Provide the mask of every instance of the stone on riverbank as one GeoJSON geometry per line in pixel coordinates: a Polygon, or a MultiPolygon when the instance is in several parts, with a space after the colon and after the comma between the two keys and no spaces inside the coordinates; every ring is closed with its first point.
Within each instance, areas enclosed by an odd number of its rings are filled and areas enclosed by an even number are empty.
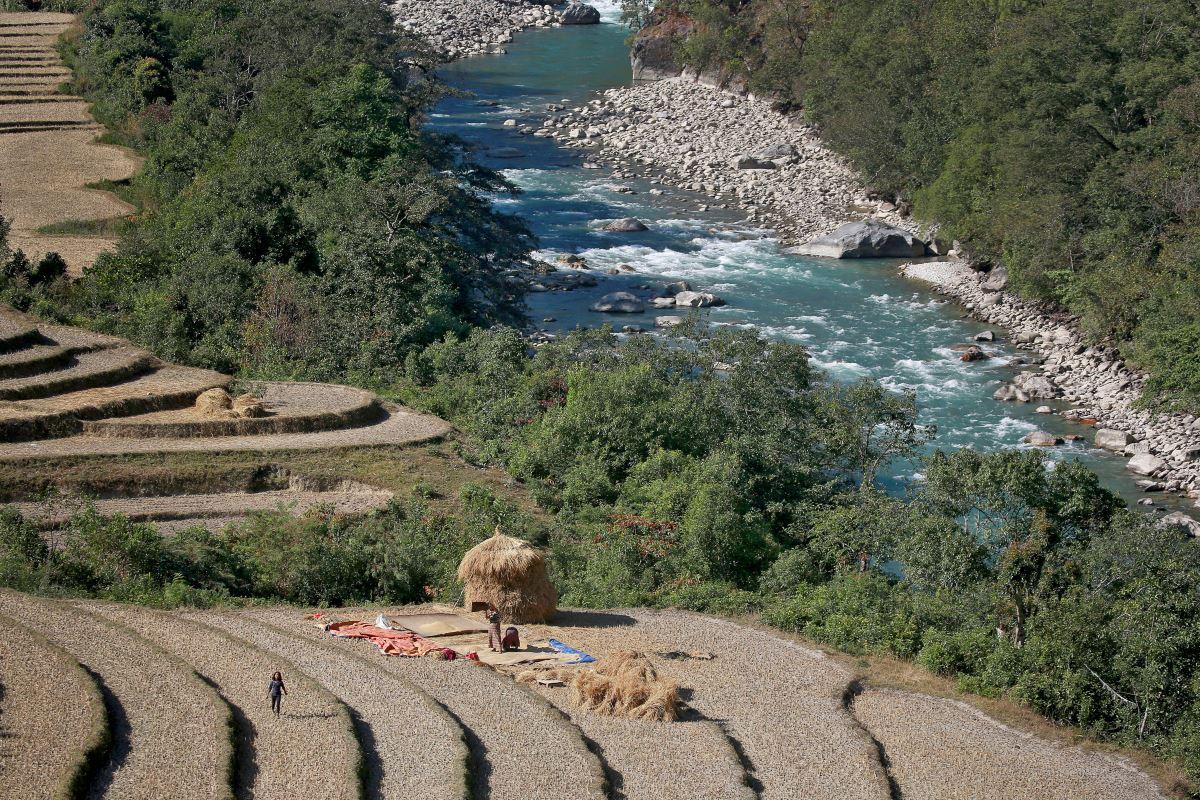
{"type": "Polygon", "coordinates": [[[1200,538],[1200,522],[1184,513],[1176,511],[1166,515],[1160,520],[1159,525],[1164,526],[1177,525],[1183,528],[1188,534],[1194,538],[1200,538]]]}
{"type": "Polygon", "coordinates": [[[911,233],[876,220],[870,219],[859,222],[848,223],[823,236],[818,237],[788,251],[794,254],[838,258],[899,258],[920,257],[926,255],[926,244],[911,233]]]}
{"type": "Polygon", "coordinates": [[[1117,452],[1123,452],[1126,446],[1132,442],[1132,437],[1126,432],[1117,430],[1100,428],[1095,431],[1094,443],[1096,447],[1117,452]]]}
{"type": "Polygon", "coordinates": [[[1127,462],[1127,469],[1139,475],[1150,476],[1164,468],[1166,464],[1165,460],[1148,452],[1136,455],[1127,462]]]}

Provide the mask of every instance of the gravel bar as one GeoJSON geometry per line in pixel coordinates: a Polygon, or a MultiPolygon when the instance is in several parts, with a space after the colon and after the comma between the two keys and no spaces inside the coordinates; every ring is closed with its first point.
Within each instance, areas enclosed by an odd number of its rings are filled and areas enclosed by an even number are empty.
{"type": "Polygon", "coordinates": [[[97,683],[73,657],[31,629],[25,628],[10,618],[0,614],[0,800],[54,800],[73,796],[86,779],[93,760],[101,757],[109,742],[108,719],[97,683]]]}
{"type": "Polygon", "coordinates": [[[347,647],[305,639],[244,614],[236,615],[205,613],[188,616],[221,628],[289,662],[299,668],[351,707],[361,732],[359,738],[373,743],[373,752],[367,760],[368,797],[390,800],[462,800],[468,796],[468,771],[469,755],[462,726],[438,703],[404,677],[378,669],[377,665],[347,647]]]}
{"type": "Polygon", "coordinates": [[[111,755],[94,780],[88,797],[128,800],[232,798],[233,748],[230,707],[185,663],[125,627],[104,620],[74,606],[2,590],[0,598],[8,615],[45,634],[101,680],[112,725],[113,743],[111,755]]]}
{"type": "Polygon", "coordinates": [[[108,603],[80,604],[135,630],[192,663],[200,674],[212,682],[236,711],[239,745],[238,786],[257,800],[359,800],[362,788],[359,776],[362,755],[349,712],[341,702],[287,662],[229,634],[178,614],[108,603]],[[284,699],[282,715],[277,719],[271,711],[266,689],[273,671],[282,671],[290,694],[284,699]]]}
{"type": "Polygon", "coordinates": [[[1125,759],[1056,744],[1005,726],[963,702],[900,691],[870,689],[858,696],[854,704],[855,714],[883,746],[904,800],[1028,800],[1162,800],[1166,797],[1154,781],[1125,759]]]}
{"type": "MultiPolygon", "coordinates": [[[[485,666],[464,659],[450,663],[427,658],[386,657],[376,654],[372,645],[357,640],[337,644],[367,656],[384,670],[412,681],[448,709],[467,729],[474,775],[473,797],[479,800],[603,800],[607,797],[605,775],[601,761],[589,750],[580,731],[544,698],[485,666]]],[[[294,610],[256,612],[259,617],[312,640],[324,641],[327,635],[294,610]]],[[[379,610],[361,613],[372,619],[379,610]]]]}

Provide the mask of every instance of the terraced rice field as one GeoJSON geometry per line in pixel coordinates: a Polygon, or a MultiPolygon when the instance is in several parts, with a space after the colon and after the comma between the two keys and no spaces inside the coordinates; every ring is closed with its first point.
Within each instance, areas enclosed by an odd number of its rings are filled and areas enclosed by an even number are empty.
{"type": "Polygon", "coordinates": [[[95,236],[42,234],[37,229],[60,222],[102,220],[129,215],[134,209],[110,193],[88,188],[89,183],[128,178],[136,169],[139,161],[126,149],[94,142],[100,130],[82,99],[58,91],[60,85],[71,78],[55,48],[57,38],[74,22],[68,14],[22,12],[0,14],[0,212],[13,222],[10,245],[21,248],[33,259],[52,251],[61,254],[74,274],[94,262],[99,253],[114,246],[113,240],[95,236]]]}
{"type": "Polygon", "coordinates": [[[0,777],[0,800],[48,800],[69,796],[87,781],[92,760],[102,753],[108,742],[109,722],[97,682],[70,655],[32,630],[22,627],[6,616],[0,615],[0,777]]]}
{"type": "MultiPolygon", "coordinates": [[[[675,612],[561,612],[555,625],[522,627],[525,642],[552,635],[599,656],[630,648],[646,652],[658,671],[680,681],[687,706],[677,723],[604,719],[572,708],[562,689],[540,689],[563,713],[501,671],[471,662],[382,656],[365,643],[332,639],[292,608],[167,613],[108,603],[61,603],[0,591],[9,618],[0,618],[0,728],[30,733],[0,740],[0,797],[57,797],[51,789],[76,775],[81,796],[119,798],[197,797],[464,800],[468,797],[567,800],[754,797],[959,799],[1148,800],[1166,797],[1151,780],[1123,759],[1056,744],[1012,729],[959,702],[895,690],[850,691],[854,677],[816,652],[768,633],[704,616],[675,612]],[[267,709],[266,679],[276,668],[284,673],[290,692],[279,720],[267,709]],[[81,770],[82,752],[101,742],[97,770],[81,770]],[[13,784],[32,770],[47,780],[13,784]]],[[[418,609],[346,609],[333,614],[363,618],[418,609]]]]}
{"type": "Polygon", "coordinates": [[[1125,759],[1048,742],[1001,724],[962,702],[894,690],[868,690],[855,699],[854,713],[885,748],[893,774],[905,800],[971,800],[982,797],[998,800],[1127,800],[1166,797],[1148,777],[1125,759]]]}

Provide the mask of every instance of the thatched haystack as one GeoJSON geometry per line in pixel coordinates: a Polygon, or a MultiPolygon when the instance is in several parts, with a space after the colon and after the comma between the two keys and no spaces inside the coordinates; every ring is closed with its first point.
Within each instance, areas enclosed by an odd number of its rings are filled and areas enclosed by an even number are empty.
{"type": "Polygon", "coordinates": [[[218,387],[202,392],[196,399],[194,406],[196,411],[202,414],[223,415],[231,410],[234,401],[226,389],[218,387]]]}
{"type": "Polygon", "coordinates": [[[644,654],[631,651],[619,651],[598,661],[593,669],[560,668],[549,670],[531,670],[517,674],[517,681],[524,683],[535,683],[540,679],[552,678],[564,681],[570,686],[572,703],[578,707],[600,715],[655,721],[675,721],[678,714],[678,683],[660,678],[653,666],[644,654]]]}
{"type": "Polygon", "coordinates": [[[548,578],[545,555],[527,542],[503,535],[498,528],[493,536],[468,551],[458,567],[458,577],[465,586],[465,608],[476,611],[493,604],[500,612],[503,622],[519,624],[546,622],[556,609],[557,593],[548,578]]]}

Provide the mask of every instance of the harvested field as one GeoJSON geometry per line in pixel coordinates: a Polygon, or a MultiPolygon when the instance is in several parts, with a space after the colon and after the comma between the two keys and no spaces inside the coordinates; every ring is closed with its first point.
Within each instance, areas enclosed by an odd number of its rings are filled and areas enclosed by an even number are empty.
{"type": "Polygon", "coordinates": [[[85,785],[95,765],[102,759],[109,744],[109,722],[98,684],[73,657],[40,635],[0,614],[0,778],[0,800],[58,800],[76,795],[85,785]]]}
{"type": "MultiPolygon", "coordinates": [[[[360,641],[346,641],[337,644],[367,657],[380,668],[407,679],[431,695],[467,727],[472,756],[474,797],[495,800],[561,800],[565,795],[578,800],[600,800],[605,797],[605,777],[601,762],[587,747],[579,729],[542,698],[488,668],[464,659],[448,663],[427,658],[391,658],[378,655],[372,646],[360,641]]],[[[252,613],[257,618],[280,626],[291,634],[312,640],[327,641],[325,634],[293,610],[266,610],[252,613]]]]}
{"type": "Polygon", "coordinates": [[[78,431],[83,420],[140,413],[156,409],[189,405],[199,393],[209,388],[230,383],[229,377],[211,371],[168,365],[148,374],[120,383],[75,391],[44,398],[10,402],[0,401],[0,437],[9,442],[18,442],[78,431]]]}
{"type": "Polygon", "coordinates": [[[4,188],[0,211],[14,223],[10,242],[34,259],[53,251],[64,257],[74,275],[94,262],[99,253],[113,246],[114,240],[97,237],[73,236],[45,236],[37,232],[43,226],[73,220],[99,220],[130,215],[134,209],[111,194],[86,187],[103,179],[117,180],[129,177],[138,167],[138,159],[126,149],[94,142],[100,126],[93,120],[83,99],[57,93],[58,86],[72,78],[55,51],[56,38],[74,21],[70,15],[22,12],[2,14],[0,25],[0,129],[0,183],[4,188]]]}
{"type": "Polygon", "coordinates": [[[853,708],[857,717],[881,743],[889,759],[891,772],[905,800],[971,800],[984,797],[998,800],[1148,800],[1166,797],[1150,778],[1124,759],[1054,744],[1003,725],[962,702],[901,691],[869,689],[856,698],[853,708]]]}
{"type": "Polygon", "coordinates": [[[23,350],[12,353],[0,354],[0,381],[33,375],[50,370],[63,369],[70,361],[74,353],[73,349],[56,345],[34,345],[23,350]]]}
{"type": "Polygon", "coordinates": [[[29,442],[7,442],[0,445],[0,460],[151,453],[199,452],[242,452],[265,453],[295,450],[335,450],[345,448],[378,447],[435,441],[449,434],[451,426],[439,418],[394,406],[385,408],[386,416],[377,424],[343,430],[306,433],[179,439],[150,438],[144,439],[126,439],[80,436],[29,442]]]}
{"type": "Polygon", "coordinates": [[[323,800],[358,800],[361,788],[358,772],[362,755],[347,707],[289,663],[227,633],[179,615],[108,603],[80,603],[83,607],[116,621],[159,643],[163,648],[190,662],[234,708],[239,752],[237,785],[258,800],[323,800]],[[282,670],[290,694],[284,698],[284,713],[276,719],[269,706],[266,688],[273,671],[282,670]]]}
{"type": "Polygon", "coordinates": [[[149,351],[127,347],[102,350],[80,354],[70,366],[23,377],[0,380],[0,401],[17,401],[41,398],[119,383],[149,371],[158,364],[149,351]]]}
{"type": "Polygon", "coordinates": [[[630,649],[647,653],[719,651],[713,660],[653,658],[658,672],[692,691],[685,701],[704,717],[719,722],[745,758],[751,782],[760,786],[762,798],[787,798],[891,800],[889,784],[872,742],[843,708],[842,701],[853,675],[819,653],[765,633],[721,620],[683,612],[656,612],[637,610],[617,614],[576,612],[561,614],[555,627],[527,626],[522,635],[539,638],[555,636],[597,656],[630,649]],[[788,699],[786,703],[771,702],[763,693],[788,699]],[[612,622],[613,618],[626,620],[624,625],[612,622]]]}
{"type": "Polygon", "coordinates": [[[126,628],[94,616],[74,606],[0,590],[0,598],[8,615],[41,632],[79,661],[100,680],[112,727],[112,750],[92,782],[89,797],[193,799],[231,798],[233,752],[230,709],[213,690],[187,665],[126,628]]]}
{"type": "Polygon", "coordinates": [[[260,397],[267,416],[255,418],[224,418],[190,408],[85,423],[82,433],[94,436],[132,438],[236,436],[309,432],[355,427],[377,421],[383,414],[378,398],[371,392],[338,385],[298,382],[268,382],[251,385],[251,392],[260,397]]]}
{"type": "Polygon", "coordinates": [[[469,755],[462,726],[429,695],[399,675],[383,671],[368,658],[338,644],[313,642],[244,615],[204,613],[191,616],[204,622],[219,627],[297,666],[353,709],[361,740],[373,744],[367,760],[367,796],[384,800],[463,800],[468,794],[469,755]]]}
{"type": "MultiPolygon", "coordinates": [[[[174,522],[196,525],[211,520],[222,524],[258,512],[282,510],[298,516],[320,507],[328,507],[338,514],[361,514],[385,506],[393,497],[393,492],[367,487],[357,490],[333,491],[310,491],[282,490],[245,493],[222,493],[98,499],[91,502],[97,511],[104,516],[122,515],[136,522],[174,522]]],[[[63,524],[72,515],[68,509],[61,509],[56,516],[42,516],[43,504],[37,501],[11,504],[22,513],[45,528],[63,524]]],[[[182,525],[176,524],[172,529],[181,529],[182,525]]]]}

